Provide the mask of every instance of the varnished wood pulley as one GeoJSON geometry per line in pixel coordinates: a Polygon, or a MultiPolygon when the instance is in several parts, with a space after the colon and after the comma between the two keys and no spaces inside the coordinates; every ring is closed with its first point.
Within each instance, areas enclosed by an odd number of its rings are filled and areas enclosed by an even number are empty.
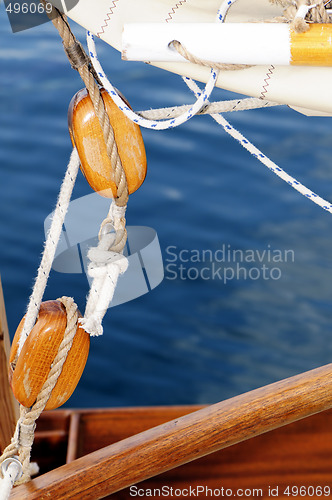
{"type": "MultiPolygon", "coordinates": [[[[82,89],[75,95],[70,103],[68,117],[70,135],[73,143],[76,147],[81,161],[81,169],[91,187],[102,196],[116,198],[117,190],[113,175],[111,163],[107,151],[102,130],[89,95],[86,89],[82,89]]],[[[112,100],[106,90],[101,89],[101,93],[110,122],[113,128],[118,151],[126,176],[129,194],[135,192],[141,185],[145,179],[147,168],[145,150],[143,140],[139,126],[128,119],[112,100]]]]}
{"type": "MultiPolygon", "coordinates": [[[[16,361],[19,340],[24,324],[24,317],[18,327],[13,340],[9,361],[9,379],[15,397],[24,407],[32,407],[44,383],[47,379],[52,364],[58,352],[67,324],[67,314],[64,305],[58,300],[42,302],[37,320],[27,339],[16,361]]],[[[71,349],[69,351],[60,375],[48,401],[45,408],[47,410],[55,409],[65,403],[73,393],[83,372],[87,360],[90,343],[90,336],[78,325],[71,349]]]]}

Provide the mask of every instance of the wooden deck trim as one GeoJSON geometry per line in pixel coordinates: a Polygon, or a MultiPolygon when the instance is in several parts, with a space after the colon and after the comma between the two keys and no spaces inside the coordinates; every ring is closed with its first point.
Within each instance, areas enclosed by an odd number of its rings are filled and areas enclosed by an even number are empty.
{"type": "Polygon", "coordinates": [[[11,499],[44,499],[52,497],[54,499],[75,499],[102,498],[136,483],[216,451],[328,409],[332,406],[331,394],[332,386],[332,366],[331,364],[250,392],[192,413],[126,439],[81,458],[15,489],[11,499]]]}
{"type": "Polygon", "coordinates": [[[67,464],[73,461],[77,458],[77,453],[79,438],[80,421],[81,417],[80,413],[73,412],[70,418],[70,421],[68,437],[68,445],[66,461],[67,464]]]}

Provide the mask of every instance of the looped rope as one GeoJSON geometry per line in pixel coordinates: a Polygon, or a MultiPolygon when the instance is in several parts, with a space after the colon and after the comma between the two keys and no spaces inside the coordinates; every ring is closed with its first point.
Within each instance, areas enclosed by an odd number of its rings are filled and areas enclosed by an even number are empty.
{"type": "Polygon", "coordinates": [[[187,50],[185,46],[178,41],[174,40],[170,42],[169,46],[173,47],[180,55],[190,62],[196,64],[211,68],[218,70],[225,70],[230,71],[246,69],[251,67],[251,65],[241,64],[236,64],[218,63],[202,59],[197,57],[187,50]]]}
{"type": "Polygon", "coordinates": [[[67,318],[67,323],[63,339],[59,347],[58,352],[51,366],[47,379],[43,385],[34,404],[30,409],[20,405],[20,417],[17,423],[14,435],[10,444],[4,451],[0,459],[0,465],[7,459],[12,457],[18,453],[18,458],[22,466],[22,476],[15,484],[25,483],[30,480],[32,471],[30,461],[31,449],[33,444],[36,421],[40,416],[46,405],[56,384],[71,347],[77,330],[78,318],[78,311],[77,306],[72,298],[67,297],[63,297],[58,299],[66,308],[67,318]]]}

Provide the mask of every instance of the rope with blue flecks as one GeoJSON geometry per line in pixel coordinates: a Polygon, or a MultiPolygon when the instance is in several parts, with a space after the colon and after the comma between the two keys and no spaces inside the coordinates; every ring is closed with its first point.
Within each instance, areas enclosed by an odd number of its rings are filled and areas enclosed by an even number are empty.
{"type": "MultiPolygon", "coordinates": [[[[226,132],[238,141],[249,152],[270,170],[296,190],[316,204],[328,212],[332,213],[332,204],[315,193],[300,182],[288,174],[265,155],[237,130],[219,113],[214,113],[211,113],[212,118],[220,124],[226,132]]],[[[108,79],[99,62],[93,36],[89,31],[87,34],[87,41],[90,54],[91,62],[103,85],[119,108],[133,121],[144,127],[157,130],[163,130],[168,128],[172,128],[186,121],[192,117],[193,106],[178,118],[170,120],[164,121],[149,120],[132,111],[122,100],[108,79]]],[[[307,13],[312,16],[313,22],[327,22],[326,14],[322,12],[322,1],[317,4],[318,10],[313,8],[307,13]]],[[[198,99],[203,96],[206,96],[206,88],[202,91],[191,78],[183,77],[184,81],[195,94],[198,99]]],[[[225,0],[219,10],[218,15],[218,20],[223,22],[229,9],[237,0],[225,0]]],[[[288,0],[269,0],[273,3],[278,2],[289,8],[294,4],[288,0]]],[[[328,2],[323,5],[324,10],[328,2]]],[[[207,107],[210,103],[206,100],[207,107]]]]}
{"type": "MultiPolygon", "coordinates": [[[[225,131],[235,139],[249,152],[270,170],[296,190],[328,212],[332,213],[332,204],[321,197],[309,189],[287,173],[265,155],[247,139],[238,131],[220,114],[212,114],[211,117],[224,128],[225,131]]],[[[201,91],[194,81],[188,78],[184,78],[185,82],[194,93],[196,95],[201,91]]]]}
{"type": "MultiPolygon", "coordinates": [[[[219,73],[219,70],[211,69],[210,77],[204,89],[197,96],[196,102],[187,110],[182,114],[174,118],[159,121],[146,119],[134,112],[123,100],[118,94],[116,90],[109,81],[99,62],[95,46],[93,33],[87,31],[87,41],[91,62],[95,71],[103,85],[119,108],[129,119],[143,127],[156,130],[164,130],[176,127],[186,122],[199,113],[202,108],[208,103],[208,100],[216,84],[219,73]]],[[[217,13],[216,22],[223,23],[230,7],[235,0],[228,0],[222,3],[217,13]]]]}

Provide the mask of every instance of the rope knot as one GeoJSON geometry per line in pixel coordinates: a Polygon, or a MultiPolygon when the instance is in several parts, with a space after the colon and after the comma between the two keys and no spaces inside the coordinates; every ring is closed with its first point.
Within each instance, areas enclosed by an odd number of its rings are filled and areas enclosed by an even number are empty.
{"type": "Polygon", "coordinates": [[[127,233],[125,227],[126,222],[125,217],[126,207],[119,206],[112,202],[108,215],[102,223],[99,233],[99,242],[97,247],[90,248],[88,255],[90,262],[88,269],[89,276],[93,278],[93,282],[91,286],[84,318],[79,320],[80,323],[86,332],[93,336],[98,336],[103,333],[102,320],[113,298],[116,286],[119,276],[127,270],[128,266],[128,260],[123,254],[123,250],[125,246],[127,238],[127,233]]]}
{"type": "Polygon", "coordinates": [[[107,275],[112,279],[114,272],[114,267],[117,267],[117,274],[123,274],[127,270],[128,266],[128,259],[124,256],[116,252],[110,251],[105,251],[101,250],[97,247],[89,249],[88,255],[91,261],[88,267],[88,272],[90,277],[95,278],[99,278],[104,277],[107,275]]]}

